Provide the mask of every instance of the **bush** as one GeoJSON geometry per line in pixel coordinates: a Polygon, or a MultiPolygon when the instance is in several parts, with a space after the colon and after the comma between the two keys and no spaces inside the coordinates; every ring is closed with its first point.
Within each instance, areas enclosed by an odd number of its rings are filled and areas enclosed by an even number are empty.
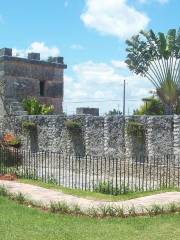
{"type": "Polygon", "coordinates": [[[95,186],[95,192],[104,193],[102,194],[117,195],[124,194],[132,192],[132,190],[127,186],[122,183],[121,186],[114,187],[112,182],[111,181],[107,182],[103,181],[105,182],[100,182],[99,184],[95,186]]]}
{"type": "Polygon", "coordinates": [[[37,130],[37,126],[36,123],[29,121],[23,121],[22,124],[22,129],[26,132],[31,133],[37,130]]]}
{"type": "Polygon", "coordinates": [[[51,202],[50,207],[50,211],[53,213],[70,213],[71,211],[70,207],[68,206],[66,202],[54,202],[56,203],[51,202]]]}
{"type": "Polygon", "coordinates": [[[164,115],[164,111],[163,106],[161,102],[158,98],[150,97],[145,99],[146,101],[146,103],[143,103],[139,108],[134,111],[134,115],[164,115]]]}
{"type": "Polygon", "coordinates": [[[35,98],[27,98],[23,100],[22,103],[25,111],[27,111],[29,115],[47,115],[53,112],[54,111],[54,107],[52,105],[48,105],[42,104],[35,98]]]}
{"type": "Polygon", "coordinates": [[[0,196],[4,196],[2,197],[8,196],[8,192],[6,188],[4,186],[0,186],[0,196]]]}
{"type": "Polygon", "coordinates": [[[19,148],[21,145],[21,139],[19,137],[15,137],[14,135],[10,133],[6,133],[3,138],[2,146],[3,145],[8,147],[9,145],[10,147],[19,148]]]}
{"type": "Polygon", "coordinates": [[[66,120],[65,123],[65,125],[67,129],[70,133],[80,133],[81,131],[81,123],[77,120],[66,120]]]}
{"type": "Polygon", "coordinates": [[[16,148],[22,147],[21,146],[21,139],[19,138],[17,138],[15,139],[10,142],[9,141],[9,146],[16,148]]]}

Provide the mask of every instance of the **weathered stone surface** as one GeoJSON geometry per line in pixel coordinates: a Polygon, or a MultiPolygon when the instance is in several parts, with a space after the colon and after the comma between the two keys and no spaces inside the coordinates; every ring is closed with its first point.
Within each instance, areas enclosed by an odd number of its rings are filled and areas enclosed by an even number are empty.
{"type": "Polygon", "coordinates": [[[174,130],[173,125],[173,116],[152,116],[147,118],[147,134],[146,138],[147,146],[147,153],[150,155],[158,154],[159,155],[163,155],[172,154],[174,153],[173,142],[173,134],[174,130]]]}
{"type": "Polygon", "coordinates": [[[127,117],[125,120],[125,129],[124,126],[124,121],[122,116],[107,117],[79,116],[72,116],[66,117],[59,115],[54,115],[50,116],[19,116],[8,118],[0,118],[0,131],[2,134],[6,132],[12,132],[21,137],[23,144],[23,149],[29,149],[36,151],[48,150],[57,152],[62,151],[72,155],[82,155],[86,154],[95,155],[108,155],[121,156],[125,153],[128,157],[136,154],[153,155],[163,156],[169,154],[178,154],[180,145],[180,124],[179,117],[167,116],[141,116],[127,117]],[[128,123],[132,118],[137,122],[143,124],[144,132],[144,136],[141,142],[139,143],[136,138],[127,134],[126,127],[128,123]],[[78,120],[81,124],[81,131],[76,135],[71,135],[64,124],[67,119],[72,120],[78,120]],[[32,136],[25,134],[22,128],[22,121],[31,121],[37,123],[37,133],[32,136]]]}
{"type": "Polygon", "coordinates": [[[10,51],[11,49],[0,49],[0,82],[4,82],[1,85],[1,92],[3,92],[5,102],[3,103],[0,99],[0,108],[2,116],[6,112],[5,105],[3,109],[3,104],[10,102],[8,99],[12,99],[21,102],[23,98],[32,96],[39,99],[40,97],[42,103],[53,104],[55,109],[55,113],[58,114],[62,113],[63,109],[62,110],[64,80],[63,77],[64,69],[68,67],[63,63],[63,57],[57,57],[54,62],[40,61],[40,53],[31,53],[28,55],[28,59],[11,56],[10,51]]]}
{"type": "Polygon", "coordinates": [[[30,52],[32,53],[28,53],[28,59],[31,60],[40,60],[40,53],[34,53],[30,52]]]}
{"type": "Polygon", "coordinates": [[[86,107],[82,107],[80,108],[76,108],[76,114],[79,115],[84,115],[82,114],[89,115],[87,114],[95,116],[99,116],[99,108],[92,108],[86,107]]]}
{"type": "Polygon", "coordinates": [[[12,49],[10,48],[4,48],[0,49],[0,56],[12,56],[12,49]]]}
{"type": "Polygon", "coordinates": [[[106,117],[104,123],[104,146],[105,154],[114,155],[122,155],[124,150],[124,146],[123,129],[124,124],[123,118],[118,116],[113,116],[115,117],[106,117]]]}

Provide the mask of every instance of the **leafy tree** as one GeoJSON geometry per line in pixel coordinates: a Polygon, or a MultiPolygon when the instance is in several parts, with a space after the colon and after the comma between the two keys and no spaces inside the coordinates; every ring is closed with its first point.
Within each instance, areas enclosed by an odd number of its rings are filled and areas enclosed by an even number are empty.
{"type": "Polygon", "coordinates": [[[54,111],[54,107],[52,105],[48,106],[49,105],[42,104],[35,98],[26,98],[28,99],[24,99],[22,103],[25,111],[27,111],[29,115],[47,115],[53,112],[54,111]]]}
{"type": "Polygon", "coordinates": [[[150,98],[147,98],[145,103],[144,103],[139,107],[140,108],[134,111],[134,115],[163,115],[164,113],[163,106],[160,100],[156,98],[152,97],[148,97],[150,98]]]}
{"type": "Polygon", "coordinates": [[[109,116],[122,115],[122,114],[123,113],[118,110],[114,109],[112,110],[111,110],[107,113],[104,115],[109,116]]]}
{"type": "Polygon", "coordinates": [[[127,57],[126,62],[130,70],[142,76],[146,77],[150,80],[157,90],[157,94],[165,106],[165,110],[166,114],[173,114],[173,108],[175,108],[177,104],[179,99],[180,87],[180,30],[170,29],[166,35],[160,31],[157,35],[151,30],[147,32],[142,31],[137,35],[133,36],[131,39],[126,41],[128,54],[127,57]]]}

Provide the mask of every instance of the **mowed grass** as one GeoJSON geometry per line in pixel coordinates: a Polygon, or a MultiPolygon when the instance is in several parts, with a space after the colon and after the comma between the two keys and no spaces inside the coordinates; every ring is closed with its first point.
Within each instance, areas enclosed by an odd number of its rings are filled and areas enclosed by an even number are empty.
{"type": "Polygon", "coordinates": [[[20,205],[13,201],[3,197],[0,197],[0,239],[5,240],[92,240],[122,240],[158,240],[171,240],[169,239],[179,240],[180,232],[180,214],[158,216],[154,217],[140,217],[123,219],[121,218],[116,218],[98,219],[86,217],[78,217],[67,215],[59,215],[41,211],[37,209],[28,208],[28,207],[20,205]]]}
{"type": "Polygon", "coordinates": [[[71,195],[88,199],[99,200],[114,201],[127,200],[136,198],[141,197],[148,196],[160,193],[169,192],[175,192],[180,191],[180,189],[176,188],[168,188],[153,191],[141,192],[132,192],[120,195],[115,196],[111,195],[104,194],[96,192],[85,191],[83,190],[66,188],[61,186],[55,185],[57,184],[45,183],[43,182],[38,180],[24,179],[18,179],[17,181],[21,183],[31,184],[34,185],[39,186],[44,188],[49,189],[60,191],[66,194],[70,194],[71,195]]]}

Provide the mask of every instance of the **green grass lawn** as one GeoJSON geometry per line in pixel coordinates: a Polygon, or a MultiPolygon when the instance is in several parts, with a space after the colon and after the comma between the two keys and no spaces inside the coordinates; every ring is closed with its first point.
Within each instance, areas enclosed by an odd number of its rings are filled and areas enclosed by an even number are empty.
{"type": "Polygon", "coordinates": [[[17,179],[18,182],[30,184],[42,187],[49,189],[53,189],[55,190],[64,192],[64,193],[72,195],[89,199],[93,199],[111,201],[125,200],[152,195],[165,192],[180,191],[180,189],[174,188],[163,189],[154,191],[142,192],[137,192],[124,194],[116,196],[109,195],[95,192],[85,191],[77,189],[64,188],[64,187],[53,184],[47,183],[40,181],[28,179],[17,179]]]}
{"type": "Polygon", "coordinates": [[[87,217],[79,217],[64,215],[59,215],[41,211],[37,209],[29,208],[25,206],[19,205],[15,202],[4,197],[0,197],[0,239],[5,240],[82,240],[110,240],[145,240],[171,240],[169,239],[179,240],[180,232],[180,214],[158,216],[154,217],[141,217],[122,219],[115,218],[107,219],[95,219],[87,217]]]}

